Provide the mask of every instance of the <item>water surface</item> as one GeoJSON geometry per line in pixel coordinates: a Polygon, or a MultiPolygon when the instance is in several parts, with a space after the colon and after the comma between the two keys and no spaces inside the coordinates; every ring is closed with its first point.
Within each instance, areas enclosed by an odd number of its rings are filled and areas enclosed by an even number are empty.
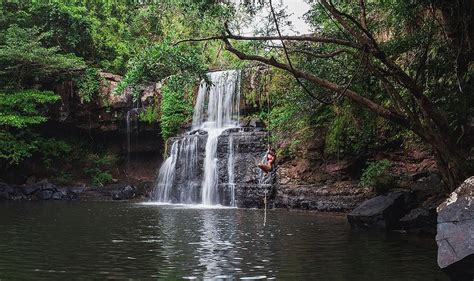
{"type": "Polygon", "coordinates": [[[94,278],[175,280],[208,278],[236,280],[243,278],[259,278],[283,280],[447,280],[436,264],[436,246],[434,240],[396,233],[351,231],[344,216],[297,211],[268,210],[266,225],[263,227],[264,211],[260,210],[175,206],[106,202],[34,202],[28,203],[0,203],[0,279],[65,279],[73,277],[84,279],[94,278]]]}

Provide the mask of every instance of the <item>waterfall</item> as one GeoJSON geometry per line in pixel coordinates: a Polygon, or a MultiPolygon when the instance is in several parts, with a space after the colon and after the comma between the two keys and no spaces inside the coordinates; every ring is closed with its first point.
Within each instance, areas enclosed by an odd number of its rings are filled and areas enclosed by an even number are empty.
{"type": "MultiPolygon", "coordinates": [[[[193,113],[192,130],[185,135],[181,139],[174,142],[170,157],[165,162],[160,169],[158,180],[156,185],[159,202],[189,203],[201,203],[207,205],[213,205],[221,203],[222,194],[218,191],[219,181],[218,161],[217,153],[219,138],[225,130],[238,127],[239,121],[240,85],[241,73],[236,70],[207,73],[208,79],[201,81],[193,113]],[[204,151],[204,159],[200,161],[200,142],[207,135],[204,151]]],[[[229,186],[231,186],[230,203],[233,207],[235,203],[233,171],[233,144],[229,150],[227,162],[228,164],[229,186]]]]}
{"type": "Polygon", "coordinates": [[[229,151],[229,155],[227,164],[228,180],[228,185],[229,183],[231,197],[230,202],[230,206],[235,207],[236,207],[235,196],[235,181],[234,170],[235,172],[234,165],[234,139],[233,135],[229,135],[229,145],[228,149],[229,151]]]}
{"type": "Polygon", "coordinates": [[[176,140],[172,145],[170,156],[165,161],[159,170],[157,191],[158,190],[159,194],[157,195],[161,202],[170,202],[170,190],[173,184],[175,175],[175,169],[176,163],[178,156],[178,143],[176,140]]]}
{"type": "MultiPolygon", "coordinates": [[[[126,116],[126,126],[127,146],[127,159],[126,157],[127,163],[126,162],[127,168],[127,174],[130,170],[130,163],[131,143],[131,138],[133,127],[133,121],[132,114],[133,114],[137,115],[138,111],[138,108],[131,108],[133,109],[127,111],[126,116]]],[[[136,117],[137,123],[138,121],[138,117],[136,117]]]]}
{"type": "Polygon", "coordinates": [[[179,193],[179,201],[183,203],[191,203],[196,202],[197,198],[197,186],[199,185],[196,181],[196,176],[198,164],[198,143],[199,139],[198,136],[192,135],[190,136],[186,136],[182,139],[179,151],[180,151],[180,156],[184,160],[182,164],[181,174],[180,178],[184,181],[181,189],[179,193]]]}

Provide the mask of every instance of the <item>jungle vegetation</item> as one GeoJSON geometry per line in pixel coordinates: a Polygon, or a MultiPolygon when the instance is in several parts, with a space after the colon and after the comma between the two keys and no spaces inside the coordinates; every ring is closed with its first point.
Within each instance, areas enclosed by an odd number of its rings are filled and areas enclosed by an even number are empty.
{"type": "MultiPolygon", "coordinates": [[[[208,70],[268,66],[261,91],[272,108],[262,105],[257,114],[267,122],[280,153],[293,157],[300,146],[311,140],[318,128],[327,127],[325,155],[362,153],[393,143],[402,146],[417,143],[430,147],[436,155],[439,169],[450,190],[473,172],[469,157],[472,147],[466,137],[466,125],[473,114],[473,88],[474,22],[472,1],[422,0],[368,0],[350,1],[308,0],[311,7],[305,17],[312,30],[310,34],[285,33],[291,24],[288,20],[289,9],[278,1],[220,1],[216,0],[128,1],[117,3],[85,1],[55,1],[27,3],[1,2],[0,12],[0,166],[16,165],[48,150],[41,147],[62,141],[65,151],[72,150],[68,142],[43,136],[36,130],[48,118],[48,106],[58,101],[60,96],[40,86],[58,81],[74,79],[86,102],[97,90],[97,70],[125,75],[115,92],[128,88],[135,89],[147,81],[163,81],[165,85],[160,108],[151,108],[143,118],[152,123],[154,117],[159,121],[165,138],[172,136],[191,118],[193,88],[208,70]],[[250,36],[244,27],[252,22],[254,16],[265,9],[267,14],[250,36]]],[[[56,156],[42,155],[46,159],[56,156]]]]}

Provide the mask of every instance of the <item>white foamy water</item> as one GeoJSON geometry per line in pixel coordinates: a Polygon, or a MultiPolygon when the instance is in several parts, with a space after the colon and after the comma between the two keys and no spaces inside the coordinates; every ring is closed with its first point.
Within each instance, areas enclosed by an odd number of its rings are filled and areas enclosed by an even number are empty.
{"type": "MultiPolygon", "coordinates": [[[[239,70],[213,72],[208,74],[209,83],[203,80],[200,84],[193,115],[192,129],[188,134],[173,143],[171,154],[160,169],[158,180],[156,184],[158,202],[215,205],[219,204],[219,186],[217,149],[219,138],[226,129],[237,128],[239,123],[240,83],[242,77],[239,70]],[[207,136],[202,171],[202,180],[198,176],[201,171],[197,171],[199,154],[199,134],[190,134],[198,130],[206,132],[207,136]],[[175,182],[177,165],[181,171],[179,188],[175,182]]],[[[225,203],[235,207],[233,164],[234,152],[233,140],[230,140],[227,170],[229,178],[230,194],[230,202],[225,203]]]]}

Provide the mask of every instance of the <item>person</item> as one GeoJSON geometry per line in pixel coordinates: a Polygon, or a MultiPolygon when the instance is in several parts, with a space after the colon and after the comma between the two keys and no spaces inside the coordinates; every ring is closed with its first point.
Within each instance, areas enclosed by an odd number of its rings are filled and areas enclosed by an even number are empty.
{"type": "Polygon", "coordinates": [[[257,166],[265,172],[265,176],[266,175],[272,170],[275,163],[276,157],[276,153],[274,149],[269,147],[267,151],[266,156],[267,163],[259,163],[257,166]]]}

